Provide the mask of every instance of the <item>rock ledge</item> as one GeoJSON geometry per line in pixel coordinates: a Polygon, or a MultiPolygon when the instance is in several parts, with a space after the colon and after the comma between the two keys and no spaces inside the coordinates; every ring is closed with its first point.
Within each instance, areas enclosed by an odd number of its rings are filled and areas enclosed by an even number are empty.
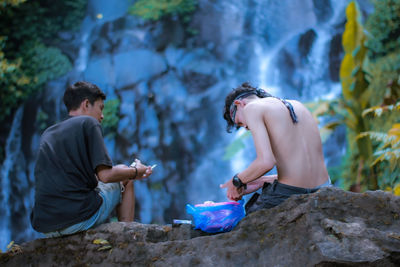
{"type": "Polygon", "coordinates": [[[85,232],[66,237],[36,240],[23,244],[12,253],[0,254],[0,265],[11,266],[190,266],[318,266],[400,266],[400,197],[381,191],[354,193],[335,188],[325,188],[313,194],[294,196],[284,203],[274,209],[258,211],[243,219],[232,232],[220,234],[210,235],[191,229],[189,225],[172,226],[168,225],[148,225],[137,223],[109,223],[85,232]]]}

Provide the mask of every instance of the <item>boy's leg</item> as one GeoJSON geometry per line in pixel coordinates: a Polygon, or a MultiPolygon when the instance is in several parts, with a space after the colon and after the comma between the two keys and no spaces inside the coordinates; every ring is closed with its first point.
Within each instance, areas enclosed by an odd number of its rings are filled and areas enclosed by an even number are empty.
{"type": "Polygon", "coordinates": [[[121,188],[119,183],[110,183],[106,184],[99,181],[97,189],[100,195],[103,199],[103,203],[98,210],[93,216],[86,220],[63,229],[56,231],[48,233],[44,233],[46,237],[55,237],[72,234],[89,229],[105,222],[110,214],[121,201],[121,188]]]}
{"type": "Polygon", "coordinates": [[[125,188],[124,192],[122,194],[122,199],[121,203],[117,206],[117,212],[118,220],[124,222],[130,222],[134,220],[135,199],[134,190],[134,185],[133,181],[123,182],[125,188]]]}

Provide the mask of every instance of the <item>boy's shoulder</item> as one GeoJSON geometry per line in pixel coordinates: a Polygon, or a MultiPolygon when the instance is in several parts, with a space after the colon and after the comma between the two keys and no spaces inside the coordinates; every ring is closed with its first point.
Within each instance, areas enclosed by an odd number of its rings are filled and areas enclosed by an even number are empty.
{"type": "Polygon", "coordinates": [[[75,116],[71,117],[61,123],[72,124],[79,124],[81,123],[91,125],[100,125],[99,121],[96,119],[90,116],[84,115],[78,115],[80,116],[75,116]]]}

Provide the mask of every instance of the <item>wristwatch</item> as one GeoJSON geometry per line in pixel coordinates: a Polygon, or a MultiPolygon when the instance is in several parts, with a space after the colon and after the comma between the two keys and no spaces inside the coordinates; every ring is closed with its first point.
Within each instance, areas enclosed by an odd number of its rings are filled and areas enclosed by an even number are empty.
{"type": "Polygon", "coordinates": [[[137,177],[138,169],[137,171],[137,166],[136,162],[134,162],[128,167],[136,169],[135,170],[135,176],[131,178],[129,178],[129,180],[133,180],[137,177]]]}
{"type": "Polygon", "coordinates": [[[247,184],[243,183],[237,175],[236,173],[232,179],[232,182],[235,187],[238,188],[244,187],[244,189],[247,189],[247,184]]]}

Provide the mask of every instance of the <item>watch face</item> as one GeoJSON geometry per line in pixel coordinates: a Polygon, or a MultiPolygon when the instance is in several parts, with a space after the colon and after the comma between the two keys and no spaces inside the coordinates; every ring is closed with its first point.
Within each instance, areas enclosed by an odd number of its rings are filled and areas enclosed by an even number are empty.
{"type": "Polygon", "coordinates": [[[240,187],[242,186],[242,182],[240,180],[237,176],[234,176],[232,182],[235,187],[240,187]]]}

